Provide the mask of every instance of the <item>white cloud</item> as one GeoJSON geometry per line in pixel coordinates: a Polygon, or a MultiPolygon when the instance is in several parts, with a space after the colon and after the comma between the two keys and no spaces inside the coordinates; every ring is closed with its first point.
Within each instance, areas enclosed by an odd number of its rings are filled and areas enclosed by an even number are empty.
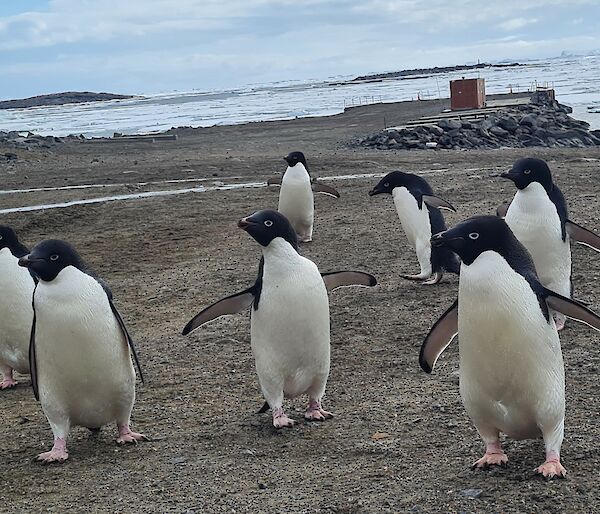
{"type": "Polygon", "coordinates": [[[496,26],[505,31],[512,31],[520,29],[528,25],[533,24],[538,22],[537,18],[532,18],[528,19],[524,18],[513,18],[500,23],[496,26]]]}

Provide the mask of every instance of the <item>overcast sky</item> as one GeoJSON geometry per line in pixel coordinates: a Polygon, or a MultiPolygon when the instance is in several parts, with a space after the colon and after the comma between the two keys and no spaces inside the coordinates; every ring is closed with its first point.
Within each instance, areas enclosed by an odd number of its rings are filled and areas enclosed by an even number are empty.
{"type": "Polygon", "coordinates": [[[0,5],[0,97],[5,99],[69,90],[85,90],[130,93],[147,93],[176,90],[224,88],[278,80],[316,78],[470,62],[557,56],[563,51],[580,52],[600,49],[600,0],[281,0],[1,0],[0,5]]]}

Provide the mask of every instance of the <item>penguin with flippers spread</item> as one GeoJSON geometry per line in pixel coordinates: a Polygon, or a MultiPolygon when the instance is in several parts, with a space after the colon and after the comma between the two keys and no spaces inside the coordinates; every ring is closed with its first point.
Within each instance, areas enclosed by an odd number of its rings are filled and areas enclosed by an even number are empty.
{"type": "Polygon", "coordinates": [[[467,220],[448,230],[432,237],[432,246],[450,248],[462,259],[458,298],[434,325],[422,344],[419,361],[423,370],[430,373],[439,357],[455,336],[459,335],[460,394],[466,410],[486,445],[485,455],[473,464],[477,468],[506,464],[508,458],[501,448],[499,436],[501,432],[514,439],[528,439],[543,436],[547,458],[535,471],[546,477],[562,477],[567,473],[560,461],[560,451],[564,433],[565,401],[564,365],[558,333],[550,309],[555,310],[600,331],[600,317],[581,304],[544,287],[537,277],[532,258],[504,221],[496,216],[478,216],[467,220]]]}
{"type": "Polygon", "coordinates": [[[219,301],[203,310],[186,325],[183,331],[184,336],[202,325],[222,315],[239,313],[251,309],[251,344],[260,385],[265,399],[272,411],[273,425],[277,428],[293,426],[294,421],[285,414],[282,400],[308,394],[309,402],[305,414],[305,419],[319,421],[331,417],[331,413],[324,410],[321,403],[324,394],[330,367],[330,325],[328,291],[342,286],[374,286],[377,280],[370,274],[354,271],[344,271],[321,274],[313,262],[299,254],[296,234],[290,223],[280,212],[263,210],[240,220],[238,225],[261,245],[263,255],[260,262],[258,276],[253,286],[219,301]]]}

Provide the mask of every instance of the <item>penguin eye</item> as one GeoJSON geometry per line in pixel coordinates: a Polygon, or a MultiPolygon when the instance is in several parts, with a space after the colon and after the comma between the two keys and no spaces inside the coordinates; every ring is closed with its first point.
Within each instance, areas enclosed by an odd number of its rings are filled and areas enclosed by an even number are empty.
{"type": "Polygon", "coordinates": [[[58,254],[54,254],[50,256],[50,260],[53,261],[57,261],[59,259],[59,255],[58,254]]]}
{"type": "Polygon", "coordinates": [[[1,234],[0,236],[0,240],[2,240],[3,236],[1,234]]]}
{"type": "Polygon", "coordinates": [[[469,237],[470,239],[475,240],[479,238],[479,233],[475,232],[471,233],[470,232],[469,237]]]}
{"type": "Polygon", "coordinates": [[[265,220],[264,223],[265,226],[267,227],[271,227],[273,225],[273,221],[269,220],[265,220]]]}
{"type": "Polygon", "coordinates": [[[526,175],[530,174],[531,172],[531,170],[527,169],[522,172],[526,175]]]}
{"type": "Polygon", "coordinates": [[[386,188],[390,186],[390,185],[387,181],[384,185],[385,188],[386,186],[386,188]]]}

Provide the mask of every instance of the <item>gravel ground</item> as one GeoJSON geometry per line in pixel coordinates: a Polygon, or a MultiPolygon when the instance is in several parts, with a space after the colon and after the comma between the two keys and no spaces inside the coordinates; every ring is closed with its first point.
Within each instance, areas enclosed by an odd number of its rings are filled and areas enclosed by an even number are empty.
{"type": "MultiPolygon", "coordinates": [[[[300,249],[324,271],[348,268],[367,270],[381,281],[375,289],[345,289],[331,293],[332,365],[324,407],[336,414],[332,421],[313,423],[301,421],[304,399],[288,402],[288,411],[299,423],[291,430],[274,431],[268,415],[255,414],[262,402],[250,349],[248,316],[222,318],[184,338],[179,332],[201,307],[252,284],[261,252],[257,244],[235,225],[238,219],[259,209],[277,206],[277,190],[264,188],[204,192],[0,215],[0,223],[13,226],[28,246],[50,236],[71,240],[85,259],[112,287],[119,307],[136,341],[147,379],[146,385],[139,385],[132,426],[153,440],[124,448],[114,445],[115,427],[105,427],[96,437],[80,427],[72,431],[69,462],[44,468],[31,460],[51,445],[52,434],[25,376],[16,389],[0,393],[0,452],[3,457],[0,512],[593,512],[600,500],[597,484],[600,398],[597,393],[600,335],[572,321],[561,334],[567,377],[566,433],[562,454],[569,478],[548,482],[535,477],[532,469],[543,461],[542,441],[505,441],[510,466],[486,472],[471,471],[470,465],[484,449],[462,406],[458,390],[458,351],[453,343],[430,377],[420,370],[417,360],[422,337],[456,297],[458,281],[450,275],[439,286],[427,287],[402,280],[399,274],[418,271],[416,258],[401,229],[390,197],[367,197],[377,178],[336,181],[340,200],[318,195],[314,242],[300,249]]],[[[333,117],[179,131],[178,141],[159,143],[70,143],[45,151],[18,151],[18,160],[0,164],[1,189],[56,187],[79,184],[109,184],[100,190],[41,191],[0,194],[0,209],[130,192],[181,188],[181,184],[138,185],[142,182],[197,178],[224,182],[261,180],[285,168],[281,157],[293,149],[305,150],[312,172],[321,176],[386,172],[396,169],[424,173],[438,194],[452,202],[460,211],[447,217],[450,225],[476,213],[492,213],[500,202],[513,196],[513,185],[494,176],[524,154],[522,150],[381,152],[348,148],[345,143],[388,125],[440,110],[435,101],[361,107],[333,117]]],[[[600,232],[599,174],[600,149],[531,150],[529,154],[547,159],[570,205],[572,220],[600,232]]],[[[576,247],[573,258],[576,296],[600,311],[600,259],[591,249],[576,247]]]]}

